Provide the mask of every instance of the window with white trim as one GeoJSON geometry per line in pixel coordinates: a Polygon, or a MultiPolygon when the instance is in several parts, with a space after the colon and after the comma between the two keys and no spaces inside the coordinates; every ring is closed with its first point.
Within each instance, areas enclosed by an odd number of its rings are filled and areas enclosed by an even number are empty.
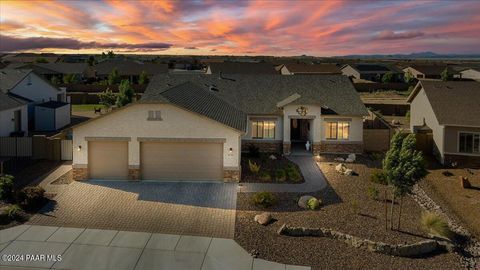
{"type": "Polygon", "coordinates": [[[327,122],[326,133],[326,139],[329,140],[347,140],[349,139],[349,135],[350,123],[348,122],[327,122]]]}
{"type": "Polygon", "coordinates": [[[255,139],[274,139],[275,137],[275,121],[252,121],[252,138],[255,139]]]}
{"type": "Polygon", "coordinates": [[[480,133],[476,133],[460,132],[459,135],[459,152],[464,153],[480,154],[480,133]]]}
{"type": "Polygon", "coordinates": [[[149,112],[148,110],[148,115],[147,120],[150,121],[161,121],[162,119],[161,115],[161,111],[160,110],[154,111],[155,110],[150,110],[149,112]]]}

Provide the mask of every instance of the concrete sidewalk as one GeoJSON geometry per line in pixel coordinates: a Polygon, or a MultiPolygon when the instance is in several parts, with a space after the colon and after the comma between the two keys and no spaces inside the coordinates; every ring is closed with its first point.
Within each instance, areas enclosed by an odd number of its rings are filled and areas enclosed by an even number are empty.
{"type": "Polygon", "coordinates": [[[0,231],[0,269],[21,269],[19,267],[30,267],[27,269],[70,269],[101,270],[105,269],[120,270],[145,270],[149,269],[168,270],[221,270],[225,269],[234,270],[307,270],[311,267],[287,265],[253,258],[240,246],[233,240],[229,239],[179,235],[157,234],[138,232],[43,226],[21,225],[0,231]],[[17,261],[13,262],[6,260],[13,254],[20,255],[61,255],[61,259],[49,260],[25,261],[26,257],[16,257],[17,261]]]}

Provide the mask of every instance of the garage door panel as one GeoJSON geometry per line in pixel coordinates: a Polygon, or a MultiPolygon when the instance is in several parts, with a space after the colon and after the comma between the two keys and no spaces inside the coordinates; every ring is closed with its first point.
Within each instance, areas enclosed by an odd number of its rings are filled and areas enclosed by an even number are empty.
{"type": "Polygon", "coordinates": [[[128,180],[128,142],[91,141],[88,145],[89,173],[89,178],[93,179],[122,180],[128,180]]]}
{"type": "Polygon", "coordinates": [[[187,143],[183,142],[179,143],[171,142],[143,142],[141,145],[141,171],[142,179],[153,180],[222,180],[223,176],[223,144],[219,143],[207,143],[203,142],[195,143],[191,142],[187,143]]]}

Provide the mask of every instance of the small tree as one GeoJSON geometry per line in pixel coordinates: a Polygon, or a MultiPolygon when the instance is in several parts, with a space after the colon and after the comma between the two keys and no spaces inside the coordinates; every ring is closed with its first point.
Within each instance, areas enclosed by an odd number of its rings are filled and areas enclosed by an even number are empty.
{"type": "Polygon", "coordinates": [[[400,197],[400,208],[398,218],[398,223],[397,228],[400,228],[401,213],[402,209],[403,197],[411,192],[414,185],[426,175],[425,161],[421,152],[416,150],[415,149],[416,142],[414,133],[406,135],[399,132],[397,132],[392,139],[390,149],[387,153],[383,162],[383,169],[385,173],[389,184],[392,186],[393,190],[392,202],[390,216],[390,228],[393,229],[393,209],[396,197],[400,197]]]}
{"type": "Polygon", "coordinates": [[[71,84],[77,82],[77,78],[75,74],[65,74],[62,79],[64,84],[71,84]]]}
{"type": "Polygon", "coordinates": [[[120,76],[118,71],[115,67],[110,73],[108,76],[108,85],[114,85],[119,83],[120,81],[120,76]]]}
{"type": "Polygon", "coordinates": [[[93,66],[96,62],[95,57],[92,55],[90,55],[86,62],[87,62],[89,66],[93,66]]]}
{"type": "Polygon", "coordinates": [[[412,73],[408,70],[409,71],[405,72],[404,77],[404,81],[407,83],[412,83],[414,80],[415,79],[412,73]]]}
{"type": "Polygon", "coordinates": [[[127,80],[122,80],[119,86],[119,92],[117,97],[116,104],[119,108],[120,107],[127,105],[127,104],[132,102],[134,94],[134,91],[130,84],[131,83],[127,80]]]}
{"type": "Polygon", "coordinates": [[[148,83],[149,77],[148,79],[148,75],[145,70],[143,70],[139,77],[139,83],[140,85],[144,85],[144,84],[148,83]]]}
{"type": "Polygon", "coordinates": [[[51,81],[51,84],[54,85],[58,85],[60,83],[60,79],[56,76],[53,76],[50,81],[51,81]]]}
{"type": "Polygon", "coordinates": [[[108,88],[105,91],[99,94],[100,104],[104,105],[109,109],[115,104],[117,99],[117,95],[114,93],[108,88]]]}
{"type": "Polygon", "coordinates": [[[441,74],[441,77],[442,81],[446,81],[450,80],[451,76],[449,72],[448,67],[446,67],[441,74]]]}
{"type": "Polygon", "coordinates": [[[114,58],[115,56],[115,52],[114,54],[113,50],[111,50],[107,52],[107,57],[110,58],[114,58]]]}
{"type": "Polygon", "coordinates": [[[37,63],[49,63],[48,60],[42,57],[40,58],[38,58],[34,61],[37,63]]]}
{"type": "Polygon", "coordinates": [[[382,77],[382,82],[385,83],[389,83],[393,82],[393,80],[394,74],[392,72],[389,72],[385,73],[382,77]]]}

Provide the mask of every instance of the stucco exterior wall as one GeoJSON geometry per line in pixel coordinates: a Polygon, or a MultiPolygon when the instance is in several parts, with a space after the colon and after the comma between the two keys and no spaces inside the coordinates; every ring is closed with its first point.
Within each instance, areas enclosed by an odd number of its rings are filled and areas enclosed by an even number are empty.
{"type": "Polygon", "coordinates": [[[329,140],[327,142],[345,143],[349,143],[356,142],[363,143],[363,121],[362,117],[356,116],[342,116],[331,115],[327,116],[322,116],[322,123],[321,134],[321,141],[326,142],[327,140],[326,138],[327,124],[330,121],[342,121],[350,123],[349,138],[348,140],[329,140]]]}
{"type": "Polygon", "coordinates": [[[410,131],[415,132],[415,126],[422,126],[425,119],[425,124],[433,130],[434,151],[438,152],[440,156],[441,160],[443,160],[444,152],[444,126],[440,125],[426,96],[425,92],[422,88],[412,101],[410,107],[410,131]]]}
{"type": "Polygon", "coordinates": [[[478,81],[480,81],[480,71],[478,71],[473,69],[470,69],[460,72],[461,73],[461,77],[465,79],[472,79],[478,81]]]}
{"type": "Polygon", "coordinates": [[[71,120],[71,113],[70,104],[69,104],[67,105],[66,105],[56,109],[55,112],[55,125],[56,129],[60,129],[66,126],[66,125],[70,124],[71,120]]]}
{"type": "Polygon", "coordinates": [[[286,144],[290,142],[290,121],[292,118],[305,119],[310,119],[310,127],[311,133],[310,133],[313,137],[313,142],[320,142],[321,138],[321,131],[322,127],[321,122],[321,110],[320,106],[316,105],[311,105],[302,104],[298,105],[286,105],[283,109],[284,116],[283,119],[283,140],[286,144]],[[303,116],[299,115],[296,109],[302,106],[307,108],[307,115],[303,116]]]}
{"type": "Polygon", "coordinates": [[[18,110],[21,110],[21,128],[25,133],[26,136],[28,132],[28,114],[27,105],[23,105],[18,107],[6,110],[0,111],[0,137],[3,137],[10,136],[10,133],[15,131],[15,122],[11,120],[14,119],[14,112],[18,110]]]}
{"type": "Polygon", "coordinates": [[[138,140],[139,137],[162,138],[194,138],[225,139],[223,154],[224,152],[223,162],[224,168],[238,168],[240,160],[240,140],[241,132],[228,127],[208,118],[192,113],[169,104],[135,104],[86,124],[77,127],[73,129],[73,148],[76,149],[81,145],[81,151],[74,151],[73,156],[73,165],[84,165],[88,164],[88,144],[85,137],[130,137],[128,149],[129,159],[129,166],[140,166],[140,144],[138,140]],[[147,121],[148,110],[160,110],[163,121],[147,121]],[[232,148],[232,153],[228,153],[230,148],[232,148]]]}
{"type": "Polygon", "coordinates": [[[286,66],[283,66],[280,70],[281,75],[293,75],[293,73],[292,73],[288,70],[286,66]]]}
{"type": "Polygon", "coordinates": [[[445,153],[450,154],[472,155],[480,156],[480,154],[461,153],[457,150],[459,150],[459,133],[462,132],[480,133],[480,127],[462,127],[446,126],[445,129],[445,153]]]}
{"type": "Polygon", "coordinates": [[[37,106],[35,108],[35,130],[38,131],[51,131],[55,130],[55,110],[56,109],[37,106]]]}
{"type": "Polygon", "coordinates": [[[44,102],[52,100],[57,100],[57,95],[63,92],[58,90],[47,82],[42,79],[38,76],[30,72],[20,83],[10,90],[11,93],[27,98],[35,102],[35,103],[44,102]]]}
{"type": "Polygon", "coordinates": [[[347,76],[348,77],[353,77],[357,79],[360,79],[360,73],[350,66],[348,65],[341,69],[343,75],[347,76]]]}
{"type": "Polygon", "coordinates": [[[414,78],[424,78],[425,76],[424,74],[418,71],[417,70],[410,67],[406,67],[408,68],[403,69],[404,73],[410,72],[414,78]]]}

